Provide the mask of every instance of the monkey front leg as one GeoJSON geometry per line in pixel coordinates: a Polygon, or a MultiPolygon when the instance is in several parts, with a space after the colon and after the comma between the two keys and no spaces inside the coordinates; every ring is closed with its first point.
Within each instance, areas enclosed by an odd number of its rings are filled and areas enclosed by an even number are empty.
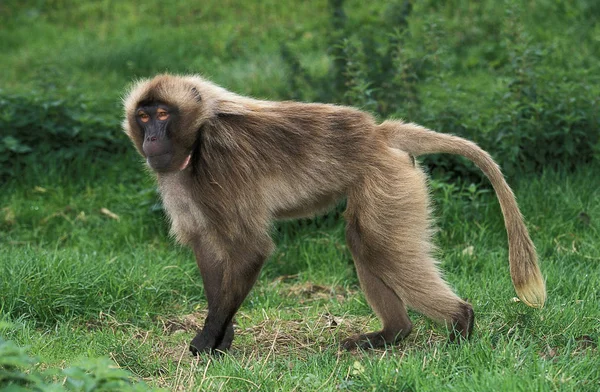
{"type": "Polygon", "coordinates": [[[194,250],[203,281],[208,304],[208,312],[203,329],[197,334],[190,344],[190,351],[195,355],[204,352],[224,351],[230,347],[234,336],[232,320],[236,312],[254,284],[266,257],[266,253],[252,252],[241,252],[237,250],[224,259],[217,258],[207,252],[199,242],[194,245],[194,250]]]}

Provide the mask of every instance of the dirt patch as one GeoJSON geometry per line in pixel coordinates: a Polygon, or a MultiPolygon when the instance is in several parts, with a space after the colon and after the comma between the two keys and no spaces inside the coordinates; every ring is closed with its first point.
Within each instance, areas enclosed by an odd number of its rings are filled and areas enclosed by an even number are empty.
{"type": "Polygon", "coordinates": [[[344,288],[340,286],[327,286],[315,284],[311,282],[302,283],[291,285],[285,288],[286,294],[289,297],[299,298],[299,303],[304,303],[309,301],[331,299],[335,299],[341,303],[351,296],[355,294],[355,292],[344,288]]]}
{"type": "Polygon", "coordinates": [[[162,326],[165,335],[171,335],[186,332],[195,332],[199,331],[202,327],[204,320],[206,316],[206,312],[202,312],[166,319],[158,319],[162,326]]]}

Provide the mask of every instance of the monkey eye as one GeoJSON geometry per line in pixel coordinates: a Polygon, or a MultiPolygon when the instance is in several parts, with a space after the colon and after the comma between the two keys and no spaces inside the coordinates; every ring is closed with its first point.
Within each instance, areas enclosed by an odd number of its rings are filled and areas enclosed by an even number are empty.
{"type": "Polygon", "coordinates": [[[149,121],[150,117],[147,113],[141,111],[137,113],[141,121],[144,122],[144,123],[149,121]]]}
{"type": "Polygon", "coordinates": [[[157,114],[158,121],[159,120],[164,121],[168,119],[169,117],[169,113],[163,109],[158,109],[157,114]]]}

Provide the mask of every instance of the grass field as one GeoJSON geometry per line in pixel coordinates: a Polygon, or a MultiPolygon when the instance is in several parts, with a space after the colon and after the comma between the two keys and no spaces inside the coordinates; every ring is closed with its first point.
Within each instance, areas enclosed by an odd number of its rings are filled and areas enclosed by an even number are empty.
{"type": "MultiPolygon", "coordinates": [[[[236,318],[236,336],[232,349],[224,356],[192,358],[187,347],[206,314],[203,287],[191,251],[173,244],[154,185],[132,147],[127,152],[57,161],[51,156],[28,160],[17,175],[0,184],[0,354],[0,388],[8,386],[7,371],[15,372],[7,340],[35,359],[20,368],[25,376],[44,373],[44,382],[58,389],[85,390],[60,371],[75,366],[99,378],[112,374],[103,359],[129,372],[123,376],[134,388],[176,390],[270,390],[541,391],[557,390],[594,391],[600,390],[600,246],[600,198],[597,162],[567,169],[550,169],[509,177],[537,248],[548,289],[548,303],[539,311],[516,301],[508,272],[506,236],[498,204],[486,182],[451,182],[441,176],[431,179],[441,267],[452,286],[475,306],[476,322],[473,338],[459,345],[447,343],[447,330],[413,312],[414,331],[400,345],[386,350],[352,353],[339,351],[339,342],[352,333],[376,329],[379,325],[360,290],[344,238],[344,223],[334,214],[322,219],[278,224],[272,233],[278,246],[236,318]]],[[[280,44],[291,39],[304,64],[316,74],[326,74],[332,62],[323,35],[327,33],[328,7],[325,1],[299,2],[292,6],[273,1],[259,2],[210,1],[194,4],[151,1],[139,6],[132,2],[55,0],[50,2],[4,2],[0,4],[0,81],[3,91],[25,92],[46,90],[49,95],[97,94],[99,102],[114,102],[114,117],[120,116],[117,101],[131,79],[161,71],[200,72],[239,92],[267,98],[284,98],[289,75],[279,54],[280,44]]],[[[465,104],[479,101],[472,89],[476,84],[498,85],[485,67],[464,70],[455,53],[440,51],[435,56],[450,58],[443,90],[434,90],[435,78],[427,79],[421,92],[424,106],[437,106],[444,90],[461,89],[465,104]]],[[[547,61],[559,67],[570,60],[563,50],[581,34],[567,29],[561,38],[550,33],[578,19],[566,12],[565,21],[550,12],[545,20],[538,12],[554,3],[542,2],[523,17],[537,27],[530,32],[535,41],[550,37],[558,54],[547,61]]],[[[472,18],[480,12],[457,0],[454,8],[424,5],[412,12],[418,21],[428,8],[432,19],[454,32],[461,29],[461,18],[472,18]]],[[[346,8],[354,24],[378,19],[385,10],[386,3],[349,1],[346,8]]],[[[582,69],[591,65],[599,34],[596,26],[594,39],[581,39],[577,57],[582,69]]],[[[463,54],[473,61],[486,55],[484,42],[463,54]]],[[[503,14],[488,4],[488,12],[503,14]]],[[[72,379],[87,379],[70,371],[72,379]]]]}
{"type": "Polygon", "coordinates": [[[144,175],[132,170],[125,182],[121,171],[108,169],[92,181],[66,179],[60,168],[47,174],[43,180],[25,178],[21,184],[10,184],[0,199],[4,214],[0,283],[3,318],[11,323],[1,331],[4,337],[25,346],[42,360],[38,366],[63,367],[87,357],[107,356],[153,386],[169,389],[199,387],[211,389],[313,390],[398,388],[404,384],[408,390],[439,390],[448,386],[458,390],[546,390],[550,389],[595,390],[600,379],[596,344],[599,330],[598,288],[600,277],[600,254],[597,247],[600,208],[593,170],[570,175],[557,173],[522,180],[516,190],[531,227],[548,284],[549,300],[544,310],[533,310],[512,301],[514,295],[508,275],[506,245],[498,206],[492,195],[435,183],[442,266],[454,287],[474,304],[477,317],[474,339],[460,345],[448,344],[445,330],[414,314],[414,332],[400,345],[390,350],[355,354],[339,352],[336,345],[349,334],[378,326],[358,287],[339,222],[318,228],[283,225],[276,235],[278,248],[237,317],[238,335],[230,353],[222,358],[191,358],[186,348],[204,315],[205,303],[200,279],[191,253],[170,243],[161,212],[151,212],[155,198],[144,175]],[[120,217],[116,220],[100,212],[105,207],[120,217]]]}

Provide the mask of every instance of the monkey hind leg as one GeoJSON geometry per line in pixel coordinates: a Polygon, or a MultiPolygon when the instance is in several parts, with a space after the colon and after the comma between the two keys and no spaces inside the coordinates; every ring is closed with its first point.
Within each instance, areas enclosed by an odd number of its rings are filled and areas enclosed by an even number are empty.
{"type": "Polygon", "coordinates": [[[409,334],[412,329],[412,325],[403,302],[393,290],[385,284],[377,274],[372,272],[363,260],[359,250],[360,245],[355,242],[357,234],[352,227],[348,227],[347,235],[354,258],[359,281],[362,288],[369,303],[383,324],[381,331],[377,331],[363,334],[356,335],[342,341],[342,347],[348,350],[359,348],[364,349],[386,347],[384,346],[394,344],[409,334]]]}
{"type": "Polygon", "coordinates": [[[369,266],[364,262],[360,240],[360,235],[354,225],[348,225],[347,232],[347,239],[354,258],[358,277],[368,302],[382,322],[382,330],[353,336],[342,341],[342,347],[348,350],[359,348],[364,349],[384,347],[395,343],[409,334],[412,329],[412,325],[403,302],[397,295],[377,274],[370,270],[369,266]]]}
{"type": "Polygon", "coordinates": [[[409,318],[398,316],[400,307],[404,310],[404,304],[432,319],[445,324],[452,329],[451,340],[458,336],[467,338],[472,331],[474,316],[471,305],[459,298],[443,279],[432,256],[431,231],[429,217],[429,203],[425,175],[418,167],[414,167],[409,155],[393,149],[372,174],[349,192],[346,216],[348,223],[347,237],[367,299],[384,324],[403,331],[398,320],[409,318]],[[389,302],[395,303],[395,316],[391,313],[389,302]]]}

